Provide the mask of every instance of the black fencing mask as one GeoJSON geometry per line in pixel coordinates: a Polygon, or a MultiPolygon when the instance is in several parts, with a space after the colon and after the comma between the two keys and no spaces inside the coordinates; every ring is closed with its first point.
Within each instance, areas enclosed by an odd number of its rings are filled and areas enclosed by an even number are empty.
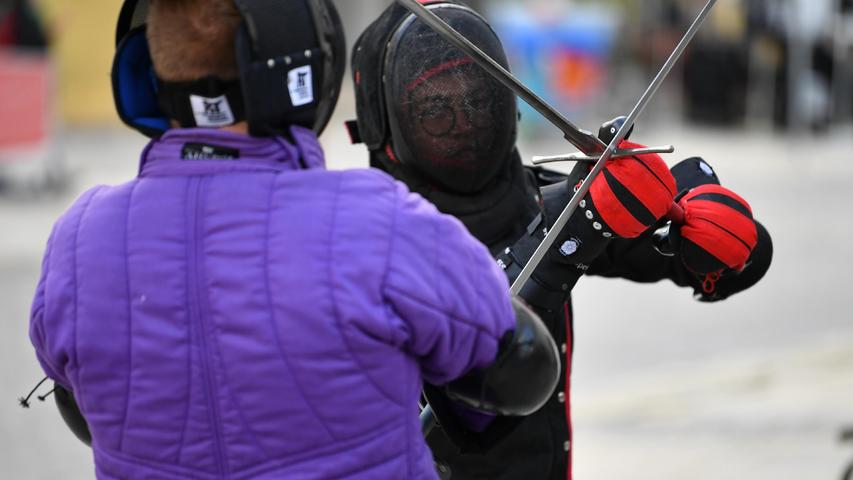
{"type": "MultiPolygon", "coordinates": [[[[468,56],[451,45],[412,15],[404,20],[391,38],[386,54],[384,67],[385,89],[384,94],[393,151],[398,161],[415,169],[441,189],[464,194],[475,193],[487,186],[510,159],[516,138],[517,109],[514,95],[481,68],[468,56]]],[[[489,25],[478,15],[469,9],[453,4],[440,4],[432,10],[493,58],[507,68],[507,60],[499,40],[489,25]]]]}

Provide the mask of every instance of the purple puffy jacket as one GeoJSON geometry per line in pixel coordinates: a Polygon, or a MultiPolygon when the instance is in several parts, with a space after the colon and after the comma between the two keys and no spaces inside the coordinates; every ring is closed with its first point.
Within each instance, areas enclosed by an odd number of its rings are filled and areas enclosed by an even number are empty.
{"type": "Polygon", "coordinates": [[[500,337],[515,325],[505,279],[487,252],[456,219],[444,215],[383,173],[371,170],[325,172],[321,148],[310,131],[293,128],[294,143],[205,130],[172,130],[145,150],[139,177],[124,185],[90,189],[58,220],[50,237],[32,312],[30,335],[42,367],[51,378],[73,391],[92,433],[96,472],[99,478],[185,478],[390,479],[435,478],[431,456],[420,434],[417,401],[423,379],[440,384],[493,361],[500,337]]]}

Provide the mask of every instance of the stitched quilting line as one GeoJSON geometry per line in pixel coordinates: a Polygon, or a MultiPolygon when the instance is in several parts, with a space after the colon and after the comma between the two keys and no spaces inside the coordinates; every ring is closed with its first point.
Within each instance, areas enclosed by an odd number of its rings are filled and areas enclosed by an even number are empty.
{"type": "MultiPolygon", "coordinates": [[[[234,478],[250,479],[280,468],[313,460],[318,449],[309,448],[287,459],[273,461],[266,465],[252,467],[232,473],[234,478]]],[[[332,446],[340,451],[348,450],[349,444],[360,444],[370,442],[398,428],[395,424],[391,423],[376,430],[371,435],[366,438],[352,438],[344,440],[337,440],[344,445],[332,446]]],[[[354,474],[368,469],[388,463],[396,459],[401,455],[405,455],[408,453],[404,450],[399,453],[387,458],[383,461],[364,466],[360,469],[347,472],[345,479],[348,478],[354,474]]],[[[319,452],[323,455],[330,455],[335,456],[335,452],[330,450],[330,447],[325,448],[319,452]]]]}
{"type": "MultiPolygon", "coordinates": [[[[201,177],[188,177],[185,181],[186,185],[185,198],[183,206],[184,223],[183,228],[185,237],[184,244],[184,253],[186,261],[186,272],[185,283],[186,287],[184,310],[187,314],[187,322],[202,322],[200,309],[198,305],[198,250],[192,240],[198,238],[199,196],[201,177]]],[[[219,430],[218,412],[214,404],[215,400],[210,378],[210,370],[207,364],[205,355],[206,347],[203,328],[201,328],[198,337],[199,358],[203,388],[205,392],[203,399],[207,407],[207,420],[210,426],[212,439],[214,447],[210,453],[214,458],[215,467],[221,476],[227,468],[221,446],[221,438],[219,430]]]]}
{"type": "MultiPolygon", "coordinates": [[[[383,306],[388,306],[384,294],[391,268],[392,260],[392,254],[394,243],[396,236],[397,225],[399,213],[396,185],[389,180],[387,184],[391,186],[391,194],[394,198],[392,216],[385,258],[385,264],[383,268],[383,272],[380,287],[380,291],[382,295],[383,306]]],[[[382,308],[385,313],[383,316],[389,329],[389,338],[396,342],[398,338],[395,327],[388,314],[388,308],[382,308]]]]}
{"type": "MultiPolygon", "coordinates": [[[[111,467],[116,464],[125,469],[129,468],[133,470],[136,475],[140,477],[139,468],[140,466],[160,474],[159,476],[153,478],[162,478],[164,473],[180,478],[191,478],[195,480],[207,479],[212,480],[218,480],[222,479],[222,475],[208,473],[198,469],[185,467],[168,463],[160,463],[156,461],[143,458],[138,458],[123,452],[112,450],[103,446],[94,451],[95,456],[96,468],[103,463],[104,458],[113,465],[108,465],[111,467]]],[[[149,472],[145,472],[150,475],[144,478],[152,478],[149,472]]]]}
{"type": "MultiPolygon", "coordinates": [[[[78,326],[78,309],[79,305],[78,276],[78,260],[79,244],[78,242],[80,229],[90,206],[96,195],[102,191],[105,187],[98,187],[92,190],[90,195],[86,200],[81,213],[75,225],[73,258],[74,298],[73,333],[72,331],[74,359],[71,363],[75,368],[75,381],[73,386],[77,391],[75,397],[80,403],[80,407],[85,411],[85,402],[82,388],[79,381],[80,377],[80,368],[78,360],[78,342],[77,338],[78,326]]],[[[71,382],[69,377],[69,384],[71,382]]]]}
{"type": "MultiPolygon", "coordinates": [[[[266,459],[272,458],[266,450],[258,439],[257,434],[251,429],[250,425],[245,416],[244,410],[241,404],[232,390],[229,382],[226,368],[222,368],[221,373],[223,381],[221,388],[225,390],[228,397],[235,406],[237,415],[243,425],[244,430],[248,433],[255,445],[266,459]]],[[[211,329],[217,332],[212,346],[213,353],[217,358],[220,365],[225,365],[219,346],[219,338],[218,329],[215,324],[211,324],[211,329]]],[[[205,289],[204,302],[204,306],[205,310],[210,310],[209,299],[205,289]]],[[[266,265],[267,256],[265,250],[264,257],[264,265],[266,265]]],[[[264,239],[265,249],[268,245],[268,240],[264,239]]],[[[209,189],[205,189],[205,195],[207,195],[209,189]]],[[[269,219],[267,222],[267,232],[268,230],[269,219]]],[[[213,177],[207,177],[212,181],[213,177]]],[[[273,176],[273,183],[276,177],[273,176]]],[[[268,203],[268,208],[272,204],[268,203]]]]}
{"type": "Polygon", "coordinates": [[[128,343],[127,352],[127,370],[126,375],[127,379],[125,393],[125,401],[119,437],[118,450],[122,451],[127,422],[129,408],[132,377],[133,340],[132,329],[133,325],[132,318],[132,290],[130,285],[129,238],[130,212],[132,207],[134,194],[139,183],[138,179],[132,186],[128,196],[124,229],[124,256],[126,284],[127,312],[128,331],[127,336],[128,343]]]}
{"type": "MultiPolygon", "coordinates": [[[[491,311],[487,310],[491,307],[491,302],[476,301],[474,305],[473,312],[475,318],[483,319],[488,318],[494,318],[491,326],[494,332],[500,335],[499,328],[497,322],[497,314],[493,317],[490,315],[491,311]],[[489,307],[486,306],[489,302],[489,307]]],[[[485,274],[482,273],[473,281],[476,298],[481,299],[488,298],[484,293],[484,287],[486,283],[485,274]]],[[[478,253],[472,245],[465,249],[466,257],[470,265],[479,264],[483,264],[484,267],[492,267],[482,262],[477,260],[478,253]]],[[[493,265],[495,261],[491,261],[493,265]]]]}
{"type": "Polygon", "coordinates": [[[457,316],[454,314],[446,312],[435,306],[422,300],[408,292],[397,287],[389,286],[388,290],[393,292],[398,295],[403,296],[413,301],[419,305],[435,312],[452,320],[465,325],[477,331],[484,333],[493,338],[500,339],[500,337],[496,335],[484,326],[475,324],[470,321],[457,316]]]}
{"type": "Polygon", "coordinates": [[[207,196],[207,185],[210,180],[210,176],[195,177],[195,184],[193,192],[194,198],[192,213],[192,228],[193,242],[190,246],[192,250],[193,285],[193,299],[195,303],[197,319],[201,328],[201,340],[202,360],[204,367],[205,386],[210,410],[212,432],[214,436],[215,452],[221,473],[227,477],[230,473],[230,460],[225,444],[224,433],[221,427],[224,422],[219,400],[217,394],[219,390],[215,373],[216,363],[215,327],[209,315],[206,292],[203,288],[206,282],[203,253],[204,248],[202,244],[204,237],[203,232],[204,218],[207,196]],[[209,358],[205,356],[211,351],[213,351],[209,358]]]}
{"type": "Polygon", "coordinates": [[[329,281],[329,291],[336,323],[342,339],[353,362],[364,372],[364,376],[368,381],[381,395],[394,404],[402,407],[405,405],[393,398],[384,391],[373,378],[363,364],[355,354],[348,337],[344,332],[335,292],[335,286],[333,269],[334,261],[334,251],[338,212],[339,212],[338,206],[340,199],[343,180],[343,174],[338,174],[336,179],[337,181],[336,185],[332,217],[330,224],[330,236],[327,242],[328,247],[327,264],[327,273],[329,281]]]}
{"type": "MultiPolygon", "coordinates": [[[[48,349],[44,328],[48,281],[49,272],[52,270],[51,266],[53,255],[54,243],[58,241],[57,226],[58,225],[54,224],[48,242],[41,274],[42,292],[39,303],[34,306],[30,316],[31,322],[30,331],[32,336],[33,329],[40,347],[36,348],[37,358],[48,366],[53,375],[58,376],[59,370],[50,357],[40,350],[48,349]]],[[[70,385],[65,385],[66,389],[71,389],[70,385]]],[[[65,378],[65,383],[69,383],[69,379],[65,378]]]]}
{"type": "MultiPolygon", "coordinates": [[[[474,255],[474,248],[470,245],[465,245],[465,248],[456,250],[466,259],[463,264],[482,268],[474,255]]],[[[485,314],[485,306],[486,302],[480,301],[475,301],[472,310],[468,304],[467,313],[472,314],[470,318],[474,318],[483,320],[487,318],[485,314]]],[[[438,274],[443,278],[452,278],[455,274],[448,269],[449,265],[443,262],[438,262],[437,266],[438,274]]],[[[437,238],[446,238],[449,236],[447,231],[448,227],[446,224],[436,224],[437,238]]],[[[487,297],[481,294],[481,289],[484,282],[480,281],[474,281],[473,284],[476,294],[475,298],[482,300],[487,297]]],[[[436,246],[436,251],[433,258],[443,258],[438,252],[439,246],[436,246]]],[[[441,289],[443,282],[437,282],[437,288],[441,289]]],[[[478,330],[489,332],[486,328],[483,328],[478,330]]],[[[442,304],[445,305],[444,300],[445,296],[442,296],[442,304]]],[[[447,315],[452,318],[452,315],[447,315]]]]}
{"type": "MultiPolygon", "coordinates": [[[[192,403],[192,379],[193,365],[192,361],[193,327],[193,322],[190,317],[188,308],[189,288],[188,281],[185,285],[184,297],[186,302],[185,307],[185,319],[187,326],[187,375],[186,379],[187,391],[187,396],[185,410],[184,419],[177,456],[177,462],[180,466],[189,423],[190,409],[192,403]]],[[[184,212],[186,212],[189,199],[189,179],[185,179],[184,212]]],[[[186,277],[189,281],[189,257],[184,255],[186,277]]],[[[185,251],[189,247],[185,246],[185,251]]]]}
{"type": "MultiPolygon", "coordinates": [[[[429,270],[431,274],[430,282],[433,292],[435,292],[437,303],[431,306],[443,316],[452,317],[449,313],[446,313],[440,306],[448,305],[445,294],[442,288],[442,267],[441,263],[435,259],[441,258],[439,255],[439,239],[442,239],[440,229],[441,223],[434,220],[431,224],[431,229],[433,236],[431,243],[431,253],[430,257],[432,264],[429,270]]],[[[452,327],[449,331],[452,331],[452,327]]]]}
{"type": "MultiPolygon", "coordinates": [[[[183,478],[218,480],[224,478],[220,475],[207,473],[196,469],[134,457],[125,453],[115,451],[101,447],[96,453],[96,457],[100,455],[113,462],[132,467],[141,466],[153,470],[157,473],[166,473],[183,478]]],[[[303,451],[290,455],[285,459],[277,459],[261,465],[254,465],[246,469],[232,471],[229,478],[236,479],[250,479],[267,474],[272,471],[286,467],[296,465],[314,460],[317,450],[316,448],[310,448],[303,451]]],[[[337,451],[347,451],[351,446],[371,442],[398,429],[398,425],[390,423],[374,431],[367,437],[351,438],[339,441],[340,445],[331,445],[320,450],[320,454],[330,457],[334,457],[337,451]]],[[[392,456],[358,470],[347,472],[347,478],[356,473],[391,462],[406,454],[406,451],[401,451],[392,456]]]]}
{"type": "MultiPolygon", "coordinates": [[[[388,250],[386,253],[386,261],[381,290],[387,292],[388,282],[392,261],[391,257],[397,235],[397,229],[399,213],[399,197],[397,193],[395,184],[392,183],[392,194],[395,198],[390,231],[388,250]]],[[[413,478],[412,474],[413,470],[412,460],[411,437],[411,427],[410,422],[406,421],[406,416],[411,413],[405,408],[405,404],[401,404],[402,408],[402,422],[404,423],[406,431],[406,446],[405,450],[406,468],[408,478],[413,478]]],[[[404,368],[403,373],[405,377],[406,390],[404,396],[409,392],[412,380],[410,374],[410,369],[404,368]]],[[[392,333],[392,338],[395,336],[393,332],[394,328],[386,313],[385,318],[388,323],[392,333]]],[[[405,397],[402,402],[405,402],[405,397]]],[[[394,310],[392,306],[391,310],[394,310]]]]}
{"type": "MultiPolygon", "coordinates": [[[[407,472],[408,478],[413,478],[413,462],[412,457],[414,453],[411,444],[412,438],[411,423],[406,417],[411,414],[406,408],[403,408],[401,414],[403,423],[404,423],[406,432],[405,437],[406,448],[405,449],[405,454],[407,466],[407,472]]],[[[407,394],[412,388],[413,379],[411,377],[411,369],[405,368],[403,373],[405,377],[404,382],[406,386],[405,394],[407,394]]]]}
{"type": "MultiPolygon", "coordinates": [[[[331,439],[338,440],[331,431],[309,400],[303,389],[301,384],[296,376],[296,372],[291,365],[278,333],[270,286],[271,282],[269,268],[269,239],[271,227],[272,211],[272,204],[276,188],[272,188],[268,201],[266,232],[264,253],[265,290],[269,312],[269,319],[270,325],[276,345],[285,368],[289,371],[296,387],[305,404],[331,439]]],[[[280,177],[276,175],[273,182],[276,182],[280,177]]]]}

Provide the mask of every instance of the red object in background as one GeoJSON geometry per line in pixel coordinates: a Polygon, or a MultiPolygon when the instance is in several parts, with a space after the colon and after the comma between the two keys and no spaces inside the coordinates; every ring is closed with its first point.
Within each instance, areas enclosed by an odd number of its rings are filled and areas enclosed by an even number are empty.
{"type": "Polygon", "coordinates": [[[31,146],[46,141],[48,132],[49,118],[48,104],[50,67],[48,58],[41,55],[34,55],[0,48],[0,149],[31,146]]]}
{"type": "Polygon", "coordinates": [[[606,79],[605,67],[601,59],[584,53],[567,50],[555,52],[552,65],[553,70],[548,74],[551,81],[550,88],[558,95],[567,100],[572,104],[583,104],[600,93],[606,79]]]}
{"type": "Polygon", "coordinates": [[[16,37],[15,26],[15,13],[12,13],[0,19],[0,47],[11,45],[14,43],[16,37]]]}

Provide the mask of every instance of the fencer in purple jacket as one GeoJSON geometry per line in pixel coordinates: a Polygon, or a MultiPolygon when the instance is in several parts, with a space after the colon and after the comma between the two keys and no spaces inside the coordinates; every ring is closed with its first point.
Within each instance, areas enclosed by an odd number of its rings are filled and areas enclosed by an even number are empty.
{"type": "MultiPolygon", "coordinates": [[[[237,18],[226,46],[237,44],[238,80],[223,73],[193,81],[160,70],[157,35],[167,31],[171,4],[161,1],[147,5],[126,1],[119,27],[120,41],[113,73],[117,106],[124,121],[154,138],[142,154],[138,178],[118,186],[98,186],[84,193],[53,226],[32,311],[30,336],[43,369],[76,406],[91,437],[97,478],[280,478],[297,479],[352,478],[378,479],[435,478],[432,459],[421,435],[417,403],[423,380],[439,385],[489,367],[506,347],[517,322],[504,276],[483,246],[454,218],[446,216],[387,175],[375,170],[328,172],[315,133],[325,126],[337,96],[320,94],[340,87],[343,41],[333,6],[328,1],[282,2],[279,10],[252,11],[252,1],[242,1],[240,15],[230,1],[185,1],[202,16],[232,12],[237,18]],[[285,51],[269,50],[259,59],[259,40],[287,23],[297,32],[285,51]],[[293,82],[274,99],[264,88],[264,75],[277,72],[293,82]],[[158,77],[158,93],[146,92],[135,74],[150,71],[152,58],[158,77]],[[137,25],[146,20],[142,6],[148,9],[148,37],[137,25]],[[243,20],[260,30],[237,29],[243,20]]],[[[225,51],[207,38],[206,51],[225,51]]],[[[169,38],[171,49],[182,40],[169,38]]]]}

